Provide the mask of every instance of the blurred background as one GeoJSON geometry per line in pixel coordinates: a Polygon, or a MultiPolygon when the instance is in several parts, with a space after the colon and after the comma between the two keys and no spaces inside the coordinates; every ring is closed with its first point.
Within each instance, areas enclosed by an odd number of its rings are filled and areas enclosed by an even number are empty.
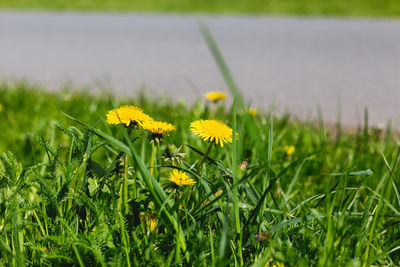
{"type": "Polygon", "coordinates": [[[249,105],[267,110],[273,101],[278,112],[290,111],[302,118],[315,118],[319,107],[326,122],[335,122],[339,116],[345,125],[355,125],[362,121],[364,109],[368,107],[371,124],[387,123],[390,118],[397,126],[400,112],[398,101],[400,97],[400,24],[400,0],[233,0],[207,1],[163,0],[147,1],[105,0],[94,1],[40,0],[0,0],[0,79],[4,82],[24,81],[49,90],[80,89],[96,93],[111,92],[117,97],[132,96],[143,90],[148,93],[167,96],[176,101],[183,100],[190,103],[203,96],[205,92],[214,90],[227,91],[226,85],[198,27],[198,22],[203,21],[208,25],[220,48],[237,84],[249,105]]]}

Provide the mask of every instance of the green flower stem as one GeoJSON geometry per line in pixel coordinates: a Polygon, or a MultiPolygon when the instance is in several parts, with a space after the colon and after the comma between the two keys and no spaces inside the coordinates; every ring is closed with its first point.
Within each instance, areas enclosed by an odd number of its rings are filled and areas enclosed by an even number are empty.
{"type": "Polygon", "coordinates": [[[154,169],[152,167],[155,165],[154,160],[154,152],[155,148],[154,147],[154,143],[150,144],[152,145],[152,151],[150,161],[150,168],[151,166],[150,171],[150,172],[153,176],[154,174],[154,169]]]}
{"type": "Polygon", "coordinates": [[[150,165],[152,168],[151,167],[150,172],[157,180],[159,183],[159,177],[157,168],[155,167],[157,164],[157,144],[156,146],[154,139],[152,143],[152,148],[151,161],[150,165]]]}
{"type": "Polygon", "coordinates": [[[210,108],[210,117],[213,118],[215,117],[217,108],[217,102],[219,101],[213,101],[210,108]]]}
{"type": "Polygon", "coordinates": [[[136,176],[137,174],[136,169],[135,167],[135,172],[133,176],[132,191],[133,191],[132,195],[133,193],[133,199],[136,199],[137,197],[137,186],[136,182],[137,178],[136,176]]]}
{"type": "Polygon", "coordinates": [[[161,161],[160,163],[161,157],[161,149],[160,145],[161,141],[157,142],[156,150],[157,148],[156,155],[156,165],[158,166],[157,168],[157,172],[160,176],[161,172],[161,161]]]}
{"type": "MultiPolygon", "coordinates": [[[[184,212],[185,212],[185,216],[186,228],[189,229],[189,221],[187,209],[187,204],[184,200],[183,204],[184,212]]],[[[190,231],[188,231],[187,235],[187,239],[190,240],[190,231]]],[[[189,195],[191,192],[190,190],[190,192],[189,195]]]]}
{"type": "Polygon", "coordinates": [[[182,201],[185,203],[185,208],[186,210],[186,205],[188,205],[190,200],[191,196],[194,186],[194,184],[189,191],[187,195],[186,201],[182,201]]]}
{"type": "Polygon", "coordinates": [[[180,249],[181,251],[179,238],[180,234],[180,230],[181,232],[180,228],[178,228],[176,236],[176,240],[175,257],[175,265],[179,266],[181,262],[180,259],[180,249]]]}
{"type": "Polygon", "coordinates": [[[197,170],[198,173],[200,174],[202,168],[205,162],[212,147],[214,143],[212,142],[210,142],[208,147],[206,151],[203,156],[202,161],[201,161],[199,166],[197,170]]]}
{"type": "Polygon", "coordinates": [[[128,208],[128,154],[125,154],[124,161],[124,165],[123,184],[123,190],[122,194],[123,202],[123,214],[127,214],[128,208]]]}

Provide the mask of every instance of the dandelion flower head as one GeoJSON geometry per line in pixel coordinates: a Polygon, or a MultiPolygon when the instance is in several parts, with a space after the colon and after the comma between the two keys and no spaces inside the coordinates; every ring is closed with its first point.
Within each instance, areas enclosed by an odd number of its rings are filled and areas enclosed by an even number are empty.
{"type": "Polygon", "coordinates": [[[284,148],[285,151],[288,156],[292,155],[295,151],[295,147],[293,145],[287,146],[289,145],[285,145],[284,148]]]}
{"type": "Polygon", "coordinates": [[[128,126],[132,123],[137,124],[142,123],[146,121],[152,121],[153,119],[149,116],[143,112],[143,110],[135,106],[126,105],[119,107],[119,108],[108,111],[107,115],[107,123],[112,124],[118,124],[122,123],[128,126]]]}
{"type": "Polygon", "coordinates": [[[205,98],[213,102],[217,102],[217,101],[226,99],[227,96],[226,93],[217,91],[213,91],[206,93],[205,98]]]}
{"type": "Polygon", "coordinates": [[[197,182],[196,181],[188,177],[186,173],[185,172],[174,169],[169,174],[169,180],[179,186],[189,185],[193,185],[197,182]]]}
{"type": "Polygon", "coordinates": [[[191,123],[190,127],[192,132],[198,136],[205,141],[211,141],[209,142],[215,141],[216,144],[220,144],[223,148],[224,142],[228,142],[232,143],[232,129],[222,122],[215,120],[198,120],[191,123]]]}
{"type": "Polygon", "coordinates": [[[153,134],[161,135],[164,134],[168,133],[175,130],[176,129],[175,126],[169,123],[158,121],[145,121],[139,125],[143,128],[143,129],[152,133],[153,134]]]}
{"type": "Polygon", "coordinates": [[[157,222],[157,218],[155,213],[153,211],[152,213],[140,214],[139,217],[141,221],[144,225],[147,232],[148,231],[152,232],[156,229],[155,228],[157,222]]]}
{"type": "Polygon", "coordinates": [[[254,108],[249,108],[249,111],[248,111],[250,115],[254,116],[258,115],[259,112],[258,109],[254,108]]]}

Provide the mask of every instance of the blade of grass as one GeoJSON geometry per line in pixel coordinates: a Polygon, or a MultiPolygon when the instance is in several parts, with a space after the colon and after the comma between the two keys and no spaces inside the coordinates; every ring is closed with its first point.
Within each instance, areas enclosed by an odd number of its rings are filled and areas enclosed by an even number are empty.
{"type": "MultiPolygon", "coordinates": [[[[236,106],[236,96],[234,99],[232,117],[232,171],[233,183],[237,185],[238,179],[237,170],[238,166],[237,159],[237,139],[236,135],[237,131],[236,129],[237,125],[236,106]]],[[[243,265],[242,244],[242,240],[240,219],[239,204],[239,194],[238,187],[232,189],[233,194],[234,210],[235,217],[236,233],[241,238],[237,241],[239,258],[240,264],[243,265]]]]}
{"type": "MultiPolygon", "coordinates": [[[[391,188],[390,185],[390,180],[392,179],[392,175],[398,161],[400,153],[400,146],[398,146],[395,156],[392,162],[392,166],[387,165],[389,176],[386,177],[384,184],[382,188],[382,193],[379,199],[379,200],[376,211],[373,218],[372,224],[370,230],[368,234],[368,242],[366,246],[366,250],[365,250],[363,266],[368,266],[370,263],[370,258],[369,260],[370,255],[369,251],[372,246],[372,242],[376,239],[376,229],[378,222],[379,218],[381,218],[381,212],[385,211],[384,210],[384,199],[388,199],[388,195],[390,195],[391,188]]],[[[386,164],[387,164],[387,162],[386,158],[382,152],[382,155],[384,159],[386,164]]]]}
{"type": "MultiPolygon", "coordinates": [[[[236,97],[234,100],[233,108],[232,123],[233,121],[232,128],[232,168],[233,184],[237,184],[238,181],[237,172],[238,163],[237,165],[237,156],[236,152],[237,147],[236,138],[236,97]]],[[[232,190],[233,194],[233,198],[235,210],[235,214],[236,232],[238,234],[240,234],[240,227],[241,229],[239,213],[238,196],[238,188],[236,187],[232,190]]]]}
{"type": "Polygon", "coordinates": [[[226,63],[222,54],[211,32],[205,22],[201,21],[199,23],[199,27],[202,34],[214,58],[215,62],[216,62],[223,77],[232,95],[237,99],[240,109],[244,108],[244,103],[243,98],[235,82],[227,64],[226,63]]]}
{"type": "MultiPolygon", "coordinates": [[[[267,159],[267,166],[265,175],[262,182],[262,187],[264,192],[266,192],[267,191],[267,184],[272,182],[273,181],[269,181],[269,176],[271,168],[272,157],[273,139],[273,106],[272,104],[270,111],[270,118],[269,131],[268,138],[267,159]]],[[[265,208],[266,202],[266,196],[265,196],[261,207],[261,211],[260,215],[263,216],[265,208]]],[[[262,224],[262,217],[260,220],[259,231],[261,230],[262,224]]]]}

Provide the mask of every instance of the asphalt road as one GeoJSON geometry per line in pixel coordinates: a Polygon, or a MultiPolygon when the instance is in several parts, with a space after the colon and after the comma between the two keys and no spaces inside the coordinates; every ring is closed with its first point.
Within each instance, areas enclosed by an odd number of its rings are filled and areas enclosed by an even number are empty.
{"type": "Polygon", "coordinates": [[[391,117],[395,123],[400,121],[400,21],[265,17],[231,17],[125,14],[46,13],[30,12],[0,11],[0,79],[15,80],[25,79],[30,82],[42,85],[51,90],[56,90],[67,84],[80,88],[88,87],[92,90],[111,90],[118,96],[132,95],[145,86],[150,93],[167,94],[173,99],[185,99],[190,101],[210,90],[226,90],[225,85],[197,26],[197,21],[201,18],[206,21],[220,46],[239,86],[251,105],[267,109],[275,97],[278,110],[282,112],[288,110],[302,117],[315,117],[319,104],[327,121],[334,121],[337,116],[337,107],[340,102],[343,121],[347,124],[356,124],[362,117],[364,106],[368,106],[372,123],[385,122],[391,117]]]}

